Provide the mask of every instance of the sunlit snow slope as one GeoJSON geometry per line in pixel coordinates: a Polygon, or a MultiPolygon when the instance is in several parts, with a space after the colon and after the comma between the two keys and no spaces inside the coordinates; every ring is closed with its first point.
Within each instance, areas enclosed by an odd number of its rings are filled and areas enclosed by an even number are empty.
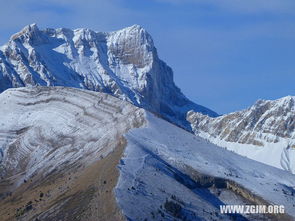
{"type": "Polygon", "coordinates": [[[117,200],[125,215],[131,220],[236,220],[294,220],[295,214],[295,176],[287,172],[246,158],[216,146],[165,121],[147,113],[147,126],[132,130],[126,135],[127,141],[127,146],[120,164],[120,176],[116,191],[117,200]],[[225,204],[258,204],[267,205],[272,204],[285,205],[287,213],[294,217],[283,216],[279,217],[253,216],[244,217],[240,216],[231,217],[220,214],[219,206],[225,204]]]}
{"type": "Polygon", "coordinates": [[[240,154],[264,163],[295,173],[295,98],[291,96],[289,96],[276,100],[260,100],[248,109],[232,113],[215,118],[208,117],[199,113],[189,112],[187,118],[191,122],[194,132],[198,135],[205,138],[218,145],[234,151],[240,154]]]}

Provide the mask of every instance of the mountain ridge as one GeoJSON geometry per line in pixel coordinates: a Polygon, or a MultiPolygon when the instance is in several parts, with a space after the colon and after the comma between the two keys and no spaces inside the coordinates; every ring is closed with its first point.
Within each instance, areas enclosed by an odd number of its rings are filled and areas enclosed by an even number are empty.
{"type": "Polygon", "coordinates": [[[245,110],[234,112],[218,117],[214,119],[192,111],[188,112],[187,119],[191,122],[193,130],[196,134],[207,139],[216,144],[234,151],[241,154],[276,167],[284,169],[294,173],[295,171],[295,166],[294,162],[295,156],[295,96],[287,96],[276,100],[259,100],[253,105],[245,110]]]}
{"type": "Polygon", "coordinates": [[[214,117],[219,115],[210,109],[194,103],[184,96],[173,80],[173,70],[159,58],[151,36],[140,25],[134,25],[115,32],[98,32],[82,28],[73,30],[64,28],[40,30],[36,24],[26,26],[21,32],[12,36],[8,43],[0,49],[0,91],[12,87],[33,86],[37,85],[44,86],[63,86],[79,88],[108,93],[158,114],[166,119],[186,128],[190,127],[185,118],[186,112],[192,109],[214,117]]]}

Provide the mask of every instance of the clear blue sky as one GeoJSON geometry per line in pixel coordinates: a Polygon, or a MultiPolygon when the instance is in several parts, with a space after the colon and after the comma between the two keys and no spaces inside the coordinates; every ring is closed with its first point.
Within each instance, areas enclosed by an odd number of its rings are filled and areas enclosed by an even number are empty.
{"type": "Polygon", "coordinates": [[[65,27],[74,28],[85,27],[100,31],[111,31],[135,24],[139,24],[148,30],[153,37],[161,59],[167,62],[173,69],[176,83],[187,96],[195,102],[211,108],[221,114],[246,108],[258,99],[272,99],[295,94],[295,0],[25,0],[1,0],[0,17],[0,43],[3,44],[8,40],[10,35],[18,31],[24,26],[31,23],[37,23],[39,27],[65,27]]]}

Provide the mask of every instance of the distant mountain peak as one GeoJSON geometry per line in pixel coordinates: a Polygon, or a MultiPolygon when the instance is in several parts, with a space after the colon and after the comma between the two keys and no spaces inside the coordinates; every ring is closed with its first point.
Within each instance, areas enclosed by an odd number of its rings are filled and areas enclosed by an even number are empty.
{"type": "Polygon", "coordinates": [[[295,99],[295,96],[291,96],[289,95],[287,96],[282,98],[278,100],[281,104],[282,105],[286,105],[286,104],[290,107],[294,109],[295,107],[295,101],[294,103],[295,99]]]}
{"type": "Polygon", "coordinates": [[[29,33],[39,31],[39,29],[36,23],[31,23],[33,24],[30,24],[24,27],[19,33],[29,33]]]}
{"type": "Polygon", "coordinates": [[[12,35],[11,40],[15,40],[21,37],[26,38],[30,38],[39,33],[40,30],[39,29],[36,23],[35,23],[28,25],[24,27],[21,31],[16,33],[17,34],[12,35]]]}
{"type": "Polygon", "coordinates": [[[212,118],[193,111],[188,112],[187,119],[192,123],[192,127],[195,133],[209,140],[214,143],[232,150],[246,156],[268,164],[274,166],[288,170],[295,174],[295,107],[294,96],[288,96],[275,100],[258,100],[254,105],[247,109],[240,111],[224,115],[216,118],[212,118]]]}

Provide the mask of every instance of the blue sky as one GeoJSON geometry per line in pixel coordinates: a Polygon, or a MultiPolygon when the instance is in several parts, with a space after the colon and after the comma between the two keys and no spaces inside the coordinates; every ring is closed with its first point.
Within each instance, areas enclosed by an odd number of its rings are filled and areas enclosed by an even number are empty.
{"type": "Polygon", "coordinates": [[[295,0],[289,0],[150,0],[20,0],[2,0],[0,11],[0,43],[4,44],[12,34],[18,31],[24,26],[31,23],[37,23],[39,27],[63,27],[74,28],[85,27],[100,31],[111,31],[135,24],[141,24],[153,37],[160,57],[173,68],[176,83],[189,98],[222,114],[242,109],[251,105],[258,99],[274,99],[288,95],[295,95],[295,0]]]}

